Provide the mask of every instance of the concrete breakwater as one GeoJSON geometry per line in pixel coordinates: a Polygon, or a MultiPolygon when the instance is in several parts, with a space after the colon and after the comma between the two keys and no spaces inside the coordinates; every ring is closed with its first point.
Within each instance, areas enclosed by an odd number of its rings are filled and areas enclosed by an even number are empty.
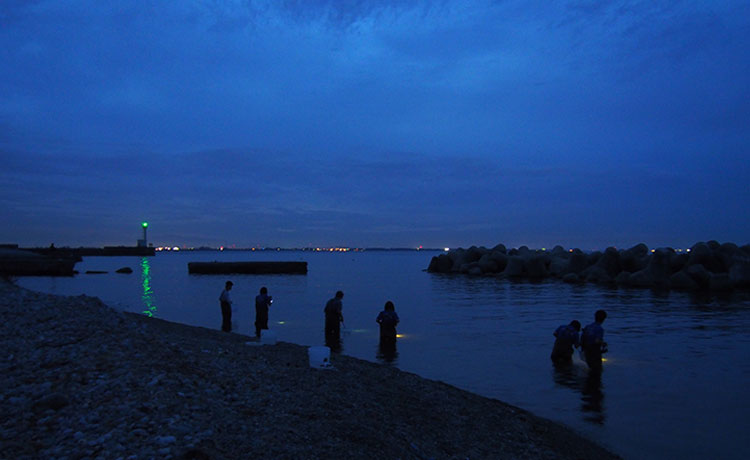
{"type": "Polygon", "coordinates": [[[689,250],[677,251],[671,248],[650,249],[642,243],[627,249],[608,248],[603,251],[585,252],[579,249],[567,250],[558,245],[551,250],[534,250],[524,246],[508,249],[502,243],[490,249],[483,247],[460,248],[432,258],[428,268],[428,272],[492,276],[503,278],[536,280],[554,278],[570,283],[590,283],[628,287],[693,290],[728,291],[735,289],[750,289],[750,244],[739,246],[733,243],[720,243],[714,241],[696,243],[689,250]]]}
{"type": "Polygon", "coordinates": [[[6,249],[0,248],[0,276],[73,276],[75,264],[81,259],[79,258],[58,256],[60,257],[47,256],[32,252],[13,249],[6,249]]]}
{"type": "Polygon", "coordinates": [[[272,262],[257,261],[253,262],[188,262],[188,274],[307,274],[307,262],[300,262],[296,261],[288,262],[280,262],[276,261],[272,262]]]}

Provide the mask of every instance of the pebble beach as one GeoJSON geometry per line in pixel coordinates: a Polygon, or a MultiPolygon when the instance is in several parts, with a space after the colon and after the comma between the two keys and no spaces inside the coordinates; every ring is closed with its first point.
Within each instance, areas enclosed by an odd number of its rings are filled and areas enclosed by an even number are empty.
{"type": "Polygon", "coordinates": [[[274,345],[257,345],[254,338],[117,311],[91,296],[64,297],[32,292],[0,278],[0,299],[2,352],[0,362],[0,458],[7,459],[353,459],[607,459],[619,457],[564,426],[505,403],[389,367],[338,354],[331,355],[333,369],[314,369],[309,366],[307,347],[281,342],[274,345]]]}

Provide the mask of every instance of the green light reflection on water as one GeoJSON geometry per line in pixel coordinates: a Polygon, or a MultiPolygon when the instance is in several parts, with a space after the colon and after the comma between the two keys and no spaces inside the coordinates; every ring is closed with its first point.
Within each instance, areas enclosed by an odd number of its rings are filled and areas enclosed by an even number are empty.
{"type": "Polygon", "coordinates": [[[144,305],[146,308],[142,313],[147,316],[154,317],[157,310],[156,304],[154,300],[153,291],[151,287],[151,278],[150,269],[151,271],[150,263],[147,257],[141,257],[141,264],[142,286],[142,293],[141,297],[144,305]]]}

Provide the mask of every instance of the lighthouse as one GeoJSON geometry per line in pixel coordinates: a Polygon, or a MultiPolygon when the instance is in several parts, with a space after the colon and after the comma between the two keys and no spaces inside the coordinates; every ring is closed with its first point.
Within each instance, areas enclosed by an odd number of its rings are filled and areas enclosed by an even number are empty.
{"type": "Polygon", "coordinates": [[[143,233],[143,238],[138,240],[137,242],[137,246],[140,247],[146,247],[148,246],[147,241],[147,234],[148,222],[144,221],[141,225],[142,225],[143,233]]]}

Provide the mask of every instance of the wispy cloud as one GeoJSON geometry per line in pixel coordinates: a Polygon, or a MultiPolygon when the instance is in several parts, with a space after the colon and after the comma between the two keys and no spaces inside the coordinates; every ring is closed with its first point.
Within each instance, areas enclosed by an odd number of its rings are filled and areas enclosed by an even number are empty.
{"type": "MultiPolygon", "coordinates": [[[[739,185],[749,174],[741,159],[750,144],[747,76],[750,72],[750,6],[741,1],[707,2],[585,1],[525,2],[518,0],[467,2],[205,1],[178,2],[10,1],[0,4],[0,154],[0,216],[20,216],[44,236],[44,222],[57,221],[61,227],[100,226],[102,234],[117,235],[122,221],[160,215],[165,234],[195,238],[197,225],[205,226],[204,233],[240,242],[322,240],[328,235],[342,241],[379,235],[379,241],[406,241],[410,232],[430,234],[437,243],[475,238],[495,240],[492,233],[556,235],[555,224],[584,239],[597,231],[565,220],[573,213],[583,222],[611,219],[625,235],[646,221],[663,223],[662,209],[686,210],[685,202],[719,196],[728,210],[748,197],[739,185]],[[248,230],[255,221],[269,222],[268,231],[248,230]]],[[[672,228],[665,224],[658,239],[669,233],[695,235],[700,227],[674,212],[672,228]]],[[[742,234],[743,222],[726,219],[716,225],[728,234],[742,234]]],[[[0,238],[11,239],[25,232],[7,231],[0,238]]]]}

